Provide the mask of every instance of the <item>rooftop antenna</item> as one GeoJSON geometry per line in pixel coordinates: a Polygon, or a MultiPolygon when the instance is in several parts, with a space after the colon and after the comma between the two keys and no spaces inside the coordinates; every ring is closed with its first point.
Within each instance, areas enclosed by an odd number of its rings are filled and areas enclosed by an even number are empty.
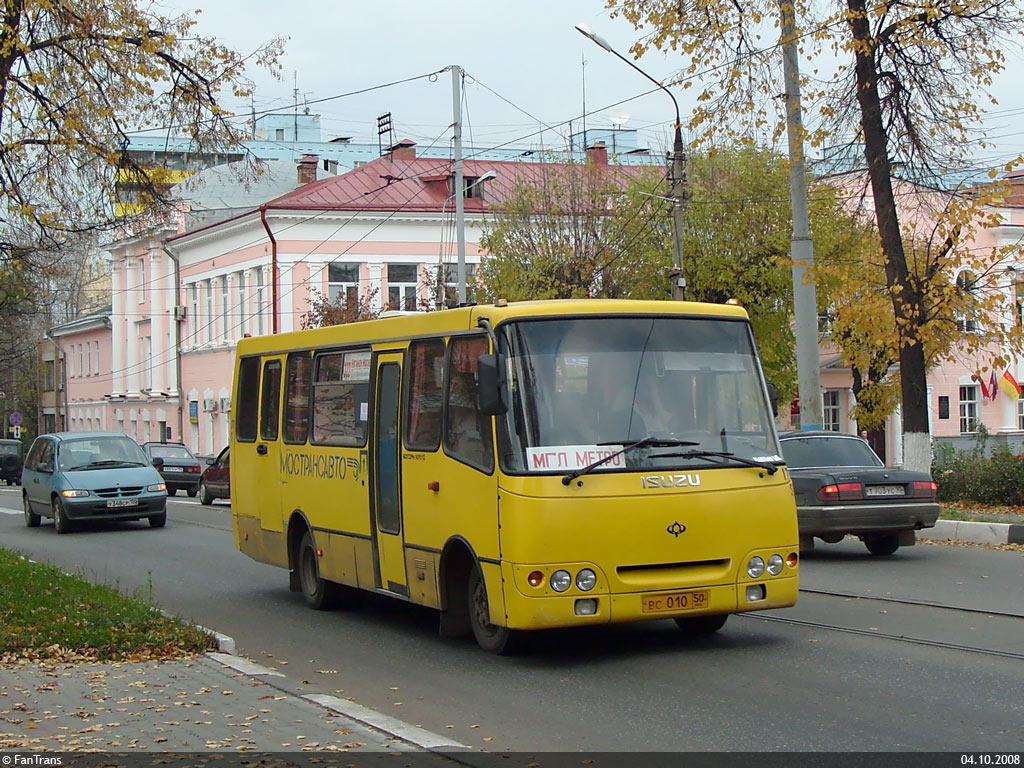
{"type": "Polygon", "coordinates": [[[616,142],[617,138],[617,133],[628,121],[630,116],[628,112],[622,109],[616,109],[609,114],[609,118],[612,123],[615,130],[612,133],[612,152],[613,156],[617,154],[616,142]]]}
{"type": "Polygon", "coordinates": [[[297,85],[297,70],[293,70],[293,90],[294,98],[293,121],[294,128],[293,139],[294,143],[298,141],[298,107],[299,91],[297,85]]]}

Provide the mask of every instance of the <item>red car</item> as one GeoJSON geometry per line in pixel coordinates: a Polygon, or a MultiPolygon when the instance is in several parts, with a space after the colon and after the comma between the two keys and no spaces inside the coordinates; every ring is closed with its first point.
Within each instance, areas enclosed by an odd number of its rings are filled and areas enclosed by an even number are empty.
{"type": "Polygon", "coordinates": [[[204,505],[210,505],[216,498],[230,499],[229,447],[225,447],[215,459],[211,458],[205,461],[208,465],[202,474],[199,482],[198,491],[199,500],[204,505]]]}

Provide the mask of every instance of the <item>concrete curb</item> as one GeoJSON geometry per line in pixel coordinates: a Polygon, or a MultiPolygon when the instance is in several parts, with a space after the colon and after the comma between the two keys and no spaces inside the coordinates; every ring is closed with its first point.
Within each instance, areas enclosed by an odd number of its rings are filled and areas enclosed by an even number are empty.
{"type": "Polygon", "coordinates": [[[252,677],[283,692],[306,700],[374,729],[428,751],[470,751],[469,747],[449,738],[418,727],[350,701],[329,695],[314,693],[307,694],[294,689],[282,673],[258,664],[235,654],[235,641],[231,637],[202,628],[216,638],[220,652],[207,652],[206,656],[225,666],[252,677]]]}
{"type": "Polygon", "coordinates": [[[924,539],[962,541],[984,544],[1024,544],[1024,524],[1012,524],[966,521],[944,520],[936,520],[935,528],[928,528],[917,531],[917,538],[924,539]]]}

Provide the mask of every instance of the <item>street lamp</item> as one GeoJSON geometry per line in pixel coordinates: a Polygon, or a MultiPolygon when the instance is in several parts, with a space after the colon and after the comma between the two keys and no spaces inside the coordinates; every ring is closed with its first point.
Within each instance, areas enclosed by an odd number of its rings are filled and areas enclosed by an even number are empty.
{"type": "Polygon", "coordinates": [[[614,50],[608,42],[587,25],[582,23],[574,26],[580,33],[608,52],[614,55],[652,82],[672,99],[675,110],[675,125],[673,149],[671,158],[672,170],[670,195],[673,206],[674,263],[672,274],[672,296],[674,300],[685,300],[686,283],[683,267],[683,208],[686,196],[685,189],[686,182],[684,166],[685,158],[682,138],[680,113],[677,100],[668,88],[640,68],[632,61],[614,50]]]}

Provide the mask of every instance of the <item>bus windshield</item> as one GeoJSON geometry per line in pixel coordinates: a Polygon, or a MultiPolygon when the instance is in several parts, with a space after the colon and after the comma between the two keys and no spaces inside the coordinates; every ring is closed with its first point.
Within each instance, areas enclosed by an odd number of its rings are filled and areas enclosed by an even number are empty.
{"type": "Polygon", "coordinates": [[[499,345],[507,357],[509,410],[499,418],[499,456],[503,471],[511,473],[562,473],[586,467],[639,440],[657,438],[605,460],[593,471],[697,469],[739,465],[739,460],[782,462],[748,323],[718,318],[662,317],[603,317],[512,321],[498,328],[499,345]]]}

